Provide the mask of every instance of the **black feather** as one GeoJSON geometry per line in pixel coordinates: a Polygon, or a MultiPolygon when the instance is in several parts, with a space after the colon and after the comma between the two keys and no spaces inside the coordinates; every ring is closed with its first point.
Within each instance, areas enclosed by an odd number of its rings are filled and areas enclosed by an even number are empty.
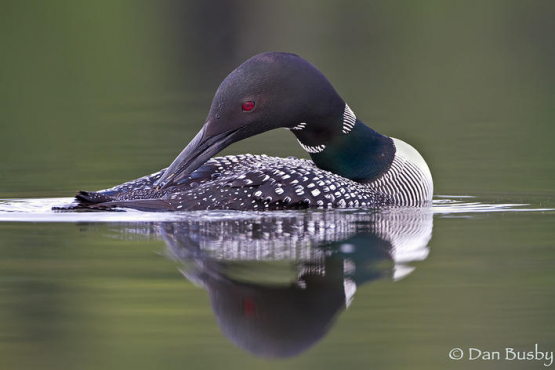
{"type": "Polygon", "coordinates": [[[78,208],[107,209],[119,207],[150,211],[226,209],[235,210],[275,210],[282,209],[371,207],[389,204],[389,197],[361,184],[316,167],[312,161],[302,159],[269,157],[264,155],[240,155],[214,158],[171,187],[157,190],[154,183],[163,174],[164,170],[157,173],[134,180],[103,191],[93,192],[82,191],[77,194],[76,199],[78,208]]]}

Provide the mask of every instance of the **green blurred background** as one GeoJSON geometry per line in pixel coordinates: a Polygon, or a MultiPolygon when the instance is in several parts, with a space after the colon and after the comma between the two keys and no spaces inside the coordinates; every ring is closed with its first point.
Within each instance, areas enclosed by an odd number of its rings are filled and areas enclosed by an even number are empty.
{"type": "MultiPolygon", "coordinates": [[[[554,207],[555,163],[555,1],[346,1],[0,1],[0,198],[72,196],[77,189],[101,189],[165,168],[201,127],[218,84],[230,71],[252,55],[266,51],[292,51],[311,61],[328,77],[359,118],[379,132],[411,142],[426,157],[435,180],[436,194],[474,195],[487,202],[507,201],[554,207]]],[[[353,304],[321,342],[302,356],[282,362],[264,362],[237,349],[221,333],[211,312],[206,292],[185,282],[172,263],[153,253],[165,249],[162,241],[144,238],[116,224],[0,224],[0,369],[132,369],[385,368],[390,369],[543,368],[542,363],[455,362],[446,358],[449,348],[471,346],[499,350],[508,345],[526,349],[538,343],[545,349],[555,350],[553,213],[498,213],[436,217],[430,257],[409,277],[397,284],[384,280],[359,288],[353,304]]],[[[233,145],[224,152],[306,156],[290,133],[279,129],[233,145]]]]}
{"type": "MultiPolygon", "coordinates": [[[[253,55],[265,51],[287,51],[297,53],[319,67],[362,120],[380,132],[410,142],[424,154],[431,167],[438,194],[544,193],[552,191],[554,181],[555,83],[555,2],[548,1],[316,1],[47,1],[3,1],[0,16],[0,197],[69,196],[76,190],[107,187],[166,167],[201,127],[218,84],[235,67],[253,55]]],[[[306,156],[291,135],[281,129],[231,146],[225,153],[246,152],[306,156]]]]}

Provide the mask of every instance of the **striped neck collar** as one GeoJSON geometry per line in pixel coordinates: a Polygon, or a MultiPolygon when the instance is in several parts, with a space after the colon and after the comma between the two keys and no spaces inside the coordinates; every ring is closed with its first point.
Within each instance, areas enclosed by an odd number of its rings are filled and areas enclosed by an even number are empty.
{"type": "Polygon", "coordinates": [[[373,130],[355,117],[351,110],[346,106],[344,117],[342,133],[333,137],[322,150],[310,154],[315,164],[321,168],[358,182],[367,183],[376,180],[389,170],[395,157],[395,148],[392,139],[373,130]],[[350,121],[354,117],[354,124],[350,121]]]}
{"type": "MultiPolygon", "coordinates": [[[[357,120],[356,116],[349,106],[345,104],[342,116],[341,129],[340,135],[344,135],[348,134],[352,131],[355,126],[357,120]]],[[[303,149],[310,154],[314,154],[323,152],[326,148],[326,143],[322,142],[315,145],[309,145],[305,143],[297,137],[298,142],[303,149]]],[[[295,126],[288,129],[296,133],[299,133],[307,128],[307,122],[300,122],[295,126]]]]}

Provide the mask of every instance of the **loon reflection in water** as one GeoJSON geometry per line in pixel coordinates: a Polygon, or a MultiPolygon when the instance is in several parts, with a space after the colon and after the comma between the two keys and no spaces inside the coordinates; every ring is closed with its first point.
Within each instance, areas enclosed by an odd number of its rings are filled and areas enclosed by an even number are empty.
{"type": "Polygon", "coordinates": [[[430,209],[397,209],[381,212],[299,212],[259,215],[255,218],[239,218],[205,219],[192,217],[182,222],[156,224],[156,232],[161,234],[167,245],[168,257],[180,261],[182,274],[192,282],[208,291],[215,316],[224,335],[236,345],[257,356],[267,358],[282,358],[300,354],[315,344],[327,333],[338,314],[350,304],[358,287],[365,283],[386,277],[398,280],[410,274],[414,268],[408,263],[425,259],[429,253],[428,245],[432,232],[432,214],[430,209]]]}

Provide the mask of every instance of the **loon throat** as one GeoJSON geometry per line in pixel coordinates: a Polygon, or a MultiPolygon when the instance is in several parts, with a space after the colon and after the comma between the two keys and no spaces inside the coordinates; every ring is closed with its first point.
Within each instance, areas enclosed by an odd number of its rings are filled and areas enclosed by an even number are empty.
{"type": "Polygon", "coordinates": [[[344,104],[343,113],[337,120],[323,124],[313,123],[309,126],[304,121],[289,129],[297,136],[298,142],[304,150],[310,154],[315,164],[323,169],[360,183],[368,183],[378,179],[389,170],[394,160],[395,152],[395,147],[392,139],[373,130],[358,119],[348,104],[344,104]]]}
{"type": "MultiPolygon", "coordinates": [[[[388,196],[393,199],[395,204],[406,205],[420,205],[430,201],[433,193],[433,183],[430,171],[422,156],[410,145],[400,140],[382,135],[367,126],[357,118],[349,106],[345,104],[341,129],[341,133],[325,144],[313,145],[306,145],[298,138],[299,143],[310,155],[314,162],[318,167],[365,185],[388,196]]],[[[298,132],[306,129],[306,123],[302,123],[291,129],[298,132]]]]}
{"type": "Polygon", "coordinates": [[[316,165],[321,168],[340,175],[360,183],[368,183],[377,179],[387,172],[393,162],[395,153],[395,147],[391,138],[380,134],[370,128],[357,119],[356,122],[347,134],[343,134],[335,138],[326,145],[325,150],[315,153],[311,153],[311,156],[316,165]]]}

